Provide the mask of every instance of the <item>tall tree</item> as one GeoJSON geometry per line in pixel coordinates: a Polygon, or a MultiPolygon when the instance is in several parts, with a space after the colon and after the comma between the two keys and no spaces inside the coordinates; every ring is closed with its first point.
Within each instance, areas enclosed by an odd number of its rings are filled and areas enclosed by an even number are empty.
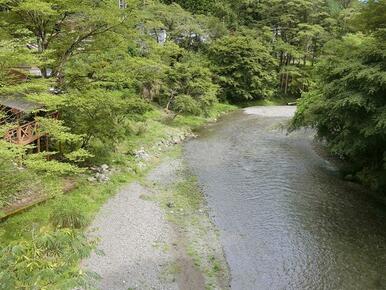
{"type": "Polygon", "coordinates": [[[0,12],[6,22],[6,26],[9,34],[16,38],[24,28],[36,39],[29,44],[31,49],[35,49],[41,60],[41,70],[45,78],[50,77],[49,68],[53,70],[53,75],[59,79],[62,77],[64,65],[74,53],[79,53],[87,47],[94,36],[104,33],[114,28],[125,20],[125,14],[127,10],[120,10],[116,2],[112,0],[106,1],[95,1],[89,0],[77,1],[71,0],[65,1],[51,0],[47,1],[39,0],[26,0],[22,1],[4,0],[2,2],[3,12],[0,12]]]}
{"type": "Polygon", "coordinates": [[[228,36],[214,42],[211,46],[209,50],[210,57],[214,63],[219,85],[221,85],[222,97],[234,101],[239,101],[265,98],[271,96],[275,93],[276,74],[275,69],[276,61],[271,55],[269,49],[260,41],[250,37],[242,36],[228,36]]]}

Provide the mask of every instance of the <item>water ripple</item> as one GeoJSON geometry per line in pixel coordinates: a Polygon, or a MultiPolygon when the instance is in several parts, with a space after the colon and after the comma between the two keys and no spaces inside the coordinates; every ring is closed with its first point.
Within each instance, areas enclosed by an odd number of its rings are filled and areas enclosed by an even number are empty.
{"type": "Polygon", "coordinates": [[[312,131],[304,131],[288,136],[282,128],[294,110],[281,107],[249,110],[252,115],[237,113],[201,132],[199,138],[188,143],[185,149],[186,157],[192,169],[198,176],[213,214],[215,223],[219,226],[224,249],[231,269],[232,289],[386,289],[386,221],[384,208],[358,189],[355,189],[337,178],[334,167],[315,153],[312,144],[312,131]]]}

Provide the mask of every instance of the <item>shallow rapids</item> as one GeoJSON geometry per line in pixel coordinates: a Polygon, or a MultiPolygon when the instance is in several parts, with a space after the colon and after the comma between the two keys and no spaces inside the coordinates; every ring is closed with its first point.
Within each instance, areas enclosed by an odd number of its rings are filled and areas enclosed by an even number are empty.
{"type": "Polygon", "coordinates": [[[257,107],[234,113],[222,119],[219,123],[208,126],[200,132],[198,139],[192,140],[185,145],[185,156],[206,194],[213,218],[218,227],[232,276],[231,287],[236,289],[386,289],[386,209],[358,186],[340,179],[334,166],[317,154],[313,145],[313,133],[309,131],[296,132],[288,135],[285,129],[289,119],[294,113],[295,107],[257,107]]]}

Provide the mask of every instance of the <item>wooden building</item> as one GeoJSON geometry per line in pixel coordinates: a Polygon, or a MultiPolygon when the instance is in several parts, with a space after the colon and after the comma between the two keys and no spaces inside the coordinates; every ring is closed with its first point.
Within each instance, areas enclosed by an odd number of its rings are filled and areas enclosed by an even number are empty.
{"type": "Polygon", "coordinates": [[[47,133],[41,130],[39,123],[36,121],[36,117],[44,117],[57,118],[59,113],[55,112],[48,113],[42,105],[28,100],[22,95],[15,95],[11,96],[0,96],[0,111],[2,114],[0,121],[0,125],[7,125],[11,127],[5,133],[4,139],[12,143],[19,145],[35,144],[38,152],[40,152],[43,138],[45,148],[48,149],[48,138],[47,133]]]}

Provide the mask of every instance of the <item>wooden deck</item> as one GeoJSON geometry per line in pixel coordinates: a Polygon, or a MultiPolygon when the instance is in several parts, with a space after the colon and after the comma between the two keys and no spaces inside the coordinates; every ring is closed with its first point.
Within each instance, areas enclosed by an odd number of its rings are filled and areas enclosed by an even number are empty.
{"type": "MultiPolygon", "coordinates": [[[[10,129],[5,135],[4,138],[8,141],[15,144],[22,145],[27,145],[32,143],[39,139],[47,133],[40,130],[40,125],[38,121],[34,121],[22,125],[18,127],[10,129]]],[[[50,115],[50,118],[55,118],[55,120],[58,116],[57,112],[50,115]]]]}
{"type": "Polygon", "coordinates": [[[6,140],[15,144],[22,145],[26,145],[32,143],[44,135],[39,132],[39,123],[34,121],[23,125],[13,129],[11,129],[6,133],[5,138],[6,140]]]}

